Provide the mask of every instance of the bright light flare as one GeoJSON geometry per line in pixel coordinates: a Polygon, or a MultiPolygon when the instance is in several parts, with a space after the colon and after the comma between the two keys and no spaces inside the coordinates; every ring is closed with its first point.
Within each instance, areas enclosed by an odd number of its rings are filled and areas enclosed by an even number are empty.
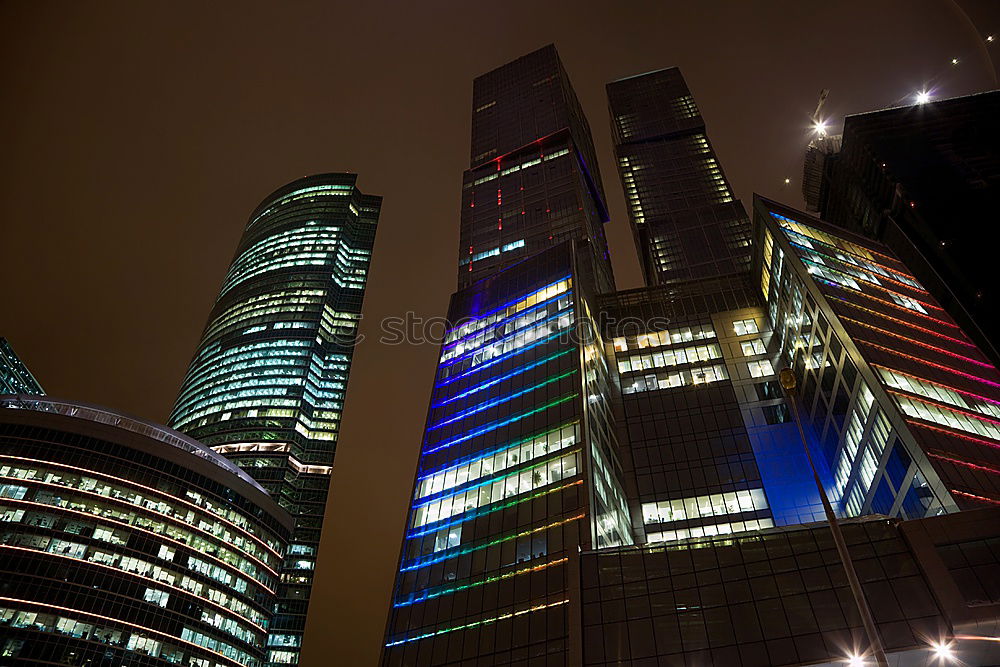
{"type": "Polygon", "coordinates": [[[849,667],[865,667],[866,663],[862,655],[854,654],[849,657],[849,661],[848,663],[849,667]]]}
{"type": "Polygon", "coordinates": [[[790,184],[790,180],[789,178],[785,178],[784,181],[785,185],[790,184]]]}
{"type": "Polygon", "coordinates": [[[956,65],[960,62],[958,58],[952,58],[951,63],[952,65],[956,65]]]}
{"type": "Polygon", "coordinates": [[[955,657],[953,652],[949,643],[943,642],[939,643],[932,643],[932,649],[936,658],[945,664],[953,661],[955,657]]]}
{"type": "Polygon", "coordinates": [[[920,105],[928,103],[931,99],[931,92],[924,90],[917,92],[915,98],[915,102],[920,105]]]}
{"type": "Polygon", "coordinates": [[[986,41],[989,42],[993,42],[995,38],[994,39],[994,35],[989,35],[986,37],[986,41]]]}
{"type": "Polygon", "coordinates": [[[815,120],[813,127],[814,131],[821,137],[826,135],[827,131],[827,126],[826,121],[822,120],[815,120]]]}

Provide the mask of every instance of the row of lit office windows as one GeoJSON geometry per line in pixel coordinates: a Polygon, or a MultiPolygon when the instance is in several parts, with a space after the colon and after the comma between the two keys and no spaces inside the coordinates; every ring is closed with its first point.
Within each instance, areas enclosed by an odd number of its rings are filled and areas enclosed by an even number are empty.
{"type": "Polygon", "coordinates": [[[452,346],[445,349],[441,356],[439,363],[444,363],[453,359],[460,357],[470,351],[478,348],[489,342],[510,334],[527,326],[550,318],[570,306],[570,299],[568,295],[557,299],[552,299],[521,311],[517,315],[501,321],[489,329],[459,340],[452,346]]]}
{"type": "Polygon", "coordinates": [[[411,527],[417,528],[449,518],[562,480],[576,475],[579,467],[579,452],[573,452],[492,481],[484,483],[466,491],[444,497],[415,507],[411,527]]]}
{"type": "Polygon", "coordinates": [[[458,339],[492,325],[511,316],[520,311],[550,299],[569,290],[572,283],[570,277],[551,284],[532,293],[508,305],[502,306],[491,313],[465,322],[447,333],[444,343],[448,344],[458,339]]]}
{"type": "Polygon", "coordinates": [[[704,324],[657,331],[638,335],[633,338],[624,336],[614,337],[614,349],[619,352],[678,344],[684,342],[714,338],[716,334],[712,326],[708,324],[704,324]]]}
{"type": "Polygon", "coordinates": [[[630,377],[622,385],[622,392],[626,394],[702,384],[728,379],[728,374],[724,363],[709,366],[695,367],[673,372],[661,372],[630,377]]]}
{"type": "MultiPolygon", "coordinates": [[[[13,609],[9,607],[0,607],[0,624],[14,628],[59,634],[78,639],[97,642],[139,654],[161,659],[172,664],[186,664],[190,667],[232,667],[232,663],[221,663],[189,654],[179,645],[149,636],[155,633],[161,637],[169,636],[150,629],[137,630],[133,629],[122,630],[119,626],[90,621],[84,621],[71,617],[57,614],[13,609]]],[[[4,655],[16,657],[24,642],[8,642],[4,650],[4,655]]],[[[260,661],[244,653],[247,662],[239,663],[250,667],[260,665],[260,661]]],[[[116,619],[106,619],[113,624],[116,619]]],[[[85,612],[76,612],[86,616],[85,612]]]]}
{"type": "Polygon", "coordinates": [[[678,349],[669,349],[649,354],[635,355],[625,358],[618,358],[618,372],[622,374],[633,372],[639,372],[651,369],[718,359],[722,357],[720,345],[714,344],[694,346],[678,349]]]}
{"type": "MultiPolygon", "coordinates": [[[[106,566],[120,572],[145,578],[163,585],[185,591],[200,598],[210,601],[257,626],[263,631],[269,619],[233,595],[206,585],[194,578],[180,573],[176,564],[172,567],[159,566],[143,559],[103,550],[95,546],[43,535],[13,532],[5,532],[0,539],[0,543],[7,546],[38,551],[106,566]]],[[[53,526],[59,517],[0,506],[0,515],[5,516],[5,521],[14,524],[22,522],[35,527],[45,527],[43,520],[48,519],[53,526]]],[[[160,560],[173,561],[173,549],[161,546],[159,552],[160,560]]]]}
{"type": "MultiPolygon", "coordinates": [[[[181,542],[202,553],[213,556],[228,565],[269,586],[273,585],[273,576],[255,562],[245,558],[228,548],[204,539],[177,525],[155,520],[132,511],[124,502],[120,505],[108,504],[83,495],[57,493],[44,489],[36,489],[30,494],[28,487],[10,484],[0,484],[0,496],[35,504],[57,507],[106,518],[181,542]]],[[[221,572],[216,577],[232,578],[223,568],[211,566],[213,571],[221,572]]],[[[231,581],[221,580],[227,584],[231,581]]]]}
{"type": "Polygon", "coordinates": [[[949,404],[958,408],[976,412],[991,417],[1000,418],[1000,401],[979,396],[966,392],[957,390],[938,383],[927,380],[882,366],[875,366],[883,381],[889,387],[919,395],[929,399],[949,404]]]}
{"type": "Polygon", "coordinates": [[[169,517],[213,536],[227,544],[232,545],[266,565],[274,565],[278,560],[273,546],[269,549],[263,547],[261,538],[249,539],[210,515],[202,515],[183,505],[177,505],[175,498],[146,491],[141,493],[133,489],[74,472],[68,472],[40,465],[23,466],[1,465],[0,477],[38,482],[84,491],[132,505],[169,517]]]}
{"type": "Polygon", "coordinates": [[[763,489],[752,489],[704,495],[664,501],[642,503],[643,520],[645,524],[662,523],[754,511],[761,511],[769,508],[763,489]]]}
{"type": "Polygon", "coordinates": [[[579,433],[579,425],[575,423],[554,429],[469,462],[458,465],[425,477],[418,483],[416,499],[418,499],[465,484],[547,455],[553,452],[570,447],[578,441],[579,433]]]}
{"type": "Polygon", "coordinates": [[[650,543],[675,541],[683,539],[732,534],[747,531],[759,530],[774,527],[774,521],[768,518],[740,521],[681,528],[671,530],[651,532],[647,534],[647,542],[650,543]]]}

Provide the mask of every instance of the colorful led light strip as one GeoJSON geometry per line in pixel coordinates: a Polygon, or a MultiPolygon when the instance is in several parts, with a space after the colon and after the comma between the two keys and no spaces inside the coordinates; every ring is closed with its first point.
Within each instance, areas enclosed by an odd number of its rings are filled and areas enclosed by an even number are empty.
{"type": "Polygon", "coordinates": [[[572,517],[545,525],[540,527],[500,537],[479,545],[463,547],[453,553],[429,559],[419,560],[411,565],[399,568],[401,573],[418,569],[473,552],[508,541],[540,532],[578,520],[583,519],[586,515],[582,513],[572,517]]]}
{"type": "Polygon", "coordinates": [[[445,368],[459,362],[474,356],[477,352],[489,346],[499,344],[508,341],[529,330],[541,327],[546,324],[572,314],[572,308],[567,308],[566,310],[560,311],[541,320],[527,324],[501,337],[492,339],[475,348],[471,348],[458,356],[439,364],[439,368],[445,368]]]}
{"type": "MultiPolygon", "coordinates": [[[[88,512],[30,501],[4,497],[2,501],[22,504],[80,515],[92,519],[96,516],[102,520],[112,522],[153,536],[155,540],[173,543],[189,549],[195,549],[191,545],[167,536],[155,533],[146,529],[131,524],[127,524],[114,518],[101,515],[96,515],[88,512]]],[[[276,592],[262,582],[246,573],[241,571],[236,567],[200,550],[199,556],[212,559],[242,578],[244,575],[253,580],[255,584],[272,594],[276,592]]],[[[20,481],[36,481],[34,480],[21,480],[17,478],[4,478],[20,481]]]]}
{"type": "MultiPolygon", "coordinates": [[[[521,497],[498,506],[492,508],[493,504],[500,501],[495,501],[483,507],[482,511],[478,508],[468,510],[423,526],[419,530],[406,535],[406,540],[424,536],[465,522],[474,518],[512,507],[528,501],[584,483],[582,479],[564,485],[521,497]],[[462,517],[460,520],[455,517],[462,517]]],[[[433,500],[423,504],[428,504],[437,500],[433,500]]],[[[490,480],[490,484],[497,480],[490,480]]],[[[509,475],[501,479],[506,479],[509,475]]]]}
{"type": "Polygon", "coordinates": [[[912,301],[926,307],[935,309],[943,312],[944,310],[941,306],[900,293],[868,280],[810,259],[805,257],[799,256],[800,261],[823,268],[837,274],[862,282],[886,293],[893,294],[912,301]]]}
{"type": "MultiPolygon", "coordinates": [[[[498,327],[527,313],[547,306],[561,298],[565,297],[572,294],[571,290],[567,289],[552,296],[531,306],[527,306],[505,317],[490,325],[481,327],[471,332],[460,338],[455,339],[442,346],[445,351],[454,347],[462,341],[477,336],[492,327],[498,327]]],[[[550,285],[541,290],[549,289],[550,285]]]]}
{"type": "Polygon", "coordinates": [[[881,312],[861,306],[841,297],[830,296],[830,298],[835,299],[849,306],[863,311],[921,331],[934,336],[977,349],[974,343],[962,340],[945,335],[898,318],[893,317],[881,312]]]}
{"type": "Polygon", "coordinates": [[[923,382],[941,387],[947,390],[966,395],[983,401],[1000,405],[1000,400],[990,398],[976,394],[966,390],[961,389],[935,381],[908,373],[879,364],[872,363],[871,366],[876,368],[883,369],[889,372],[908,377],[918,381],[923,382]]]}
{"type": "Polygon", "coordinates": [[[457,438],[452,439],[439,444],[430,449],[425,450],[421,455],[427,455],[471,439],[510,424],[547,409],[565,403],[578,397],[580,395],[574,392],[563,396],[543,405],[528,411],[520,413],[506,419],[495,421],[487,424],[457,438]]]}
{"type": "MultiPolygon", "coordinates": [[[[810,277],[816,281],[851,292],[908,314],[912,316],[918,317],[961,330],[957,324],[936,318],[930,315],[904,307],[894,302],[886,300],[864,292],[833,281],[828,280],[814,274],[810,274],[810,277]]],[[[845,300],[838,297],[831,297],[840,300],[845,300]]]]}
{"type": "Polygon", "coordinates": [[[541,382],[531,386],[523,388],[501,397],[495,398],[462,410],[443,420],[427,427],[427,431],[435,430],[442,427],[514,399],[533,392],[548,385],[569,377],[577,373],[577,369],[572,369],[561,374],[547,378],[541,382]]]}
{"type": "Polygon", "coordinates": [[[566,355],[575,350],[571,348],[553,354],[525,365],[516,368],[505,375],[494,378],[466,391],[444,400],[432,404],[432,408],[441,407],[456,400],[461,399],[495,385],[503,381],[566,355]]]}
{"type": "Polygon", "coordinates": [[[284,554],[272,548],[260,538],[222,517],[213,513],[209,510],[179,497],[167,495],[162,491],[128,480],[96,471],[60,463],[4,454],[0,454],[0,458],[17,460],[72,470],[94,476],[114,480],[128,486],[142,489],[151,492],[154,496],[167,498],[172,502],[178,502],[191,507],[207,517],[220,520],[259,544],[272,553],[280,558],[284,558],[284,554]]]}
{"type": "Polygon", "coordinates": [[[991,364],[958,354],[942,348],[883,329],[879,327],[844,316],[840,316],[841,320],[852,323],[904,341],[924,348],[986,368],[995,369],[995,367],[991,364]]]}
{"type": "Polygon", "coordinates": [[[561,337],[565,334],[565,330],[559,330],[545,338],[520,348],[514,349],[508,352],[493,358],[486,362],[478,365],[470,366],[470,368],[454,376],[440,381],[436,383],[435,389],[441,388],[472,374],[480,372],[496,364],[523,353],[536,347],[548,343],[561,337]]]}
{"type": "Polygon", "coordinates": [[[465,629],[487,624],[554,607],[566,604],[570,601],[567,599],[556,602],[539,605],[518,611],[484,619],[463,625],[450,627],[409,638],[386,643],[386,647],[391,647],[406,643],[465,629]]]}
{"type": "Polygon", "coordinates": [[[1000,443],[995,442],[975,437],[962,433],[950,430],[941,426],[935,425],[913,418],[906,418],[907,423],[916,426],[932,430],[938,431],[946,435],[960,438],[982,445],[1000,449],[1000,443]]]}
{"type": "MultiPolygon", "coordinates": [[[[0,549],[7,549],[20,551],[65,559],[72,561],[78,565],[83,564],[89,567],[93,566],[104,568],[113,572],[117,575],[126,575],[137,578],[143,581],[145,585],[152,583],[159,587],[168,588],[179,593],[196,598],[201,603],[206,603],[215,607],[229,615],[233,616],[241,622],[245,622],[263,633],[267,634],[267,629],[261,626],[232,609],[222,606],[210,599],[196,594],[190,590],[178,587],[163,581],[149,578],[135,572],[97,562],[42,550],[4,544],[0,543],[0,549]]],[[[253,600],[252,595],[246,598],[253,600]]]]}
{"type": "MultiPolygon", "coordinates": [[[[572,275],[567,275],[552,282],[545,286],[527,294],[519,297],[482,314],[462,319],[460,324],[454,327],[446,332],[446,339],[448,345],[454,341],[447,339],[448,335],[464,326],[474,322],[478,322],[482,319],[516,304],[563,281],[569,281],[567,285],[567,292],[572,285],[571,281],[572,275]]],[[[475,332],[470,332],[467,336],[475,332]]]]}
{"type": "MultiPolygon", "coordinates": [[[[24,604],[47,609],[54,609],[90,617],[96,618],[126,626],[167,638],[171,642],[180,642],[215,655],[236,667],[242,667],[242,663],[230,658],[219,652],[199,644],[156,630],[120,619],[84,611],[72,608],[55,605],[44,602],[20,599],[0,596],[0,601],[13,604],[24,604]]],[[[223,643],[217,638],[211,637],[218,642],[223,643]]]]}
{"type": "MultiPolygon", "coordinates": [[[[892,261],[899,262],[896,258],[867,247],[844,238],[837,237],[832,234],[823,231],[808,224],[771,211],[771,215],[777,218],[827,236],[844,242],[853,246],[861,248],[866,251],[892,261]]],[[[865,259],[864,255],[844,249],[817,238],[798,232],[779,221],[778,224],[783,231],[787,230],[823,244],[865,259]]]]}
{"type": "MultiPolygon", "coordinates": [[[[893,268],[889,266],[835,246],[820,240],[812,238],[789,229],[785,228],[786,236],[789,231],[793,235],[805,238],[811,243],[817,243],[828,249],[858,258],[862,261],[872,264],[879,267],[888,272],[908,278],[919,284],[915,277],[904,272],[893,268]]],[[[871,270],[861,265],[855,265],[815,249],[811,248],[789,238],[791,244],[839,262],[847,264],[863,270],[871,270]]],[[[894,282],[919,291],[929,294],[926,290],[875,272],[879,277],[888,279],[894,282]]]]}
{"type": "Polygon", "coordinates": [[[953,464],[962,466],[977,470],[983,471],[997,475],[1000,475],[1000,469],[994,468],[988,465],[976,463],[955,458],[939,453],[934,450],[927,451],[929,457],[949,462],[953,464]]]}
{"type": "Polygon", "coordinates": [[[471,455],[448,462],[444,467],[428,472],[417,478],[418,483],[434,475],[447,470],[461,466],[476,460],[488,458],[498,453],[518,446],[534,440],[544,435],[558,431],[564,428],[578,424],[578,420],[574,420],[561,424],[561,425],[538,432],[530,436],[501,445],[491,450],[477,452],[471,455]]]}
{"type": "Polygon", "coordinates": [[[491,576],[471,583],[438,590],[427,593],[414,593],[410,600],[395,603],[393,607],[400,607],[407,606],[452,593],[504,580],[521,575],[539,571],[567,562],[568,558],[563,558],[544,563],[540,565],[506,573],[502,575],[491,576]]]}
{"type": "Polygon", "coordinates": [[[948,490],[953,494],[955,494],[991,504],[1000,505],[1000,500],[988,497],[973,494],[953,489],[948,490]]]}
{"type": "Polygon", "coordinates": [[[998,383],[976,376],[939,364],[880,345],[873,342],[858,338],[855,338],[855,342],[863,344],[897,356],[921,363],[930,366],[961,376],[995,387],[1000,388],[1000,383],[998,383]]]}

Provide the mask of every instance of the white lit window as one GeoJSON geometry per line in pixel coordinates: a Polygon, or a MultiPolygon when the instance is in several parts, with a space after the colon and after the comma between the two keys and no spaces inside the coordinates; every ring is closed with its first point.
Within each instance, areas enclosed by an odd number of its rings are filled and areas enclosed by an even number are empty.
{"type": "Polygon", "coordinates": [[[769,360],[760,360],[748,362],[748,366],[750,371],[751,377],[757,378],[774,374],[772,366],[769,360]]]}
{"type": "Polygon", "coordinates": [[[765,353],[765,348],[761,339],[751,339],[753,340],[742,341],[741,346],[744,356],[751,356],[765,353]]]}
{"type": "Polygon", "coordinates": [[[738,335],[754,334],[759,332],[757,324],[754,319],[742,320],[734,321],[733,326],[734,332],[738,335]]]}

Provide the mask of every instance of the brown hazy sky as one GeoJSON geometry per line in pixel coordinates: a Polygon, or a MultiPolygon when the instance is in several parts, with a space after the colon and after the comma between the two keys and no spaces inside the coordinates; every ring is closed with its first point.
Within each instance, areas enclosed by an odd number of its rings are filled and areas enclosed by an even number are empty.
{"type": "Polygon", "coordinates": [[[667,66],[680,65],[707,122],[710,137],[738,194],[748,203],[753,192],[800,206],[799,181],[809,118],[821,87],[832,90],[824,113],[832,117],[899,104],[926,84],[949,97],[998,87],[983,37],[993,30],[992,58],[1000,61],[1000,2],[985,0],[947,0],[616,2],[364,2],[0,2],[0,136],[4,143],[0,187],[0,329],[51,394],[109,406],[160,422],[166,417],[250,210],[273,189],[305,174],[330,171],[357,171],[362,191],[385,196],[361,331],[369,337],[355,356],[306,645],[306,665],[372,665],[376,660],[435,361],[435,348],[375,344],[380,318],[411,310],[420,315],[442,315],[455,282],[461,173],[468,165],[472,78],[549,42],[556,44],[592,126],[612,213],[609,234],[619,288],[639,286],[639,273],[611,152],[604,84],[621,77],[667,66]]]}

